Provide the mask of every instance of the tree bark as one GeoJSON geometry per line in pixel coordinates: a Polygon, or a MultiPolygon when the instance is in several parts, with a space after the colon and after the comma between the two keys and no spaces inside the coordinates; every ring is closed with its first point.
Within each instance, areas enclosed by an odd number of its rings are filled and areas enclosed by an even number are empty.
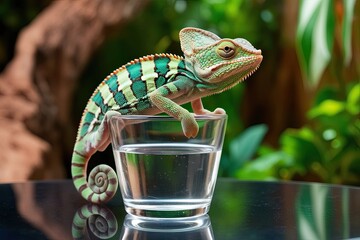
{"type": "Polygon", "coordinates": [[[66,141],[63,129],[69,129],[72,99],[79,75],[82,71],[96,49],[100,46],[113,30],[117,29],[125,23],[148,2],[143,0],[81,0],[77,1],[67,0],[55,1],[36,18],[30,25],[23,29],[17,40],[14,58],[0,75],[0,182],[18,181],[30,179],[61,178],[65,176],[62,153],[66,141]]]}

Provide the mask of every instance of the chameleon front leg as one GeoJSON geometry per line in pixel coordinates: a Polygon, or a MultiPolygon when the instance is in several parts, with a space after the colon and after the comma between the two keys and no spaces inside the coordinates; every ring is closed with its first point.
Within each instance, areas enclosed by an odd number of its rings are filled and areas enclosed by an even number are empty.
{"type": "Polygon", "coordinates": [[[167,97],[165,97],[169,95],[169,88],[163,86],[159,88],[155,91],[150,94],[149,97],[152,104],[160,110],[181,121],[183,131],[185,136],[189,138],[192,137],[196,137],[199,129],[198,125],[195,120],[194,115],[167,97]]]}
{"type": "Polygon", "coordinates": [[[226,114],[225,110],[221,108],[217,108],[212,112],[206,109],[204,109],[201,98],[200,98],[193,100],[191,103],[192,108],[195,114],[199,115],[208,114],[226,114]]]}

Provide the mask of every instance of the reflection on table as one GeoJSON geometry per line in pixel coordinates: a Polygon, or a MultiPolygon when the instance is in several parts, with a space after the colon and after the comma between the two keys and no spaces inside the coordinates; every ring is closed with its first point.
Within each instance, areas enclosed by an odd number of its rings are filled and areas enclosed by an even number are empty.
{"type": "Polygon", "coordinates": [[[160,238],[165,234],[175,239],[240,239],[347,239],[360,237],[360,188],[352,187],[310,183],[276,182],[244,182],[227,179],[219,179],[216,188],[209,214],[187,223],[175,222],[159,222],[155,225],[146,221],[141,221],[126,214],[120,194],[116,195],[114,200],[102,206],[88,204],[81,198],[74,188],[71,181],[33,182],[0,185],[0,239],[79,239],[88,237],[92,239],[153,239],[160,238]]]}

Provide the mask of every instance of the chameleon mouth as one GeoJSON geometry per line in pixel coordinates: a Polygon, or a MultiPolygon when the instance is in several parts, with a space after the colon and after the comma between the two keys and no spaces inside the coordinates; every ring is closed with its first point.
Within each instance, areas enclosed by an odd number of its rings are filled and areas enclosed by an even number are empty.
{"type": "Polygon", "coordinates": [[[254,61],[255,68],[243,77],[240,81],[244,81],[246,79],[251,75],[259,68],[262,61],[263,57],[262,55],[258,55],[256,58],[255,63],[254,61]]]}
{"type": "MultiPolygon", "coordinates": [[[[214,94],[221,93],[225,91],[230,89],[235,86],[239,83],[244,81],[249,77],[259,68],[262,61],[263,57],[262,55],[257,55],[254,62],[248,65],[249,67],[254,66],[251,71],[250,71],[244,75],[237,78],[236,75],[234,76],[235,80],[230,82],[230,83],[220,90],[213,93],[214,94]]],[[[238,59],[237,62],[239,61],[238,59]]],[[[230,75],[229,77],[231,77],[230,75]]],[[[223,79],[222,81],[224,81],[223,79]]],[[[226,80],[225,81],[226,83],[226,80]]]]}
{"type": "Polygon", "coordinates": [[[235,81],[237,83],[243,81],[255,72],[259,67],[261,62],[262,62],[263,57],[261,54],[249,57],[245,57],[221,63],[218,64],[212,67],[209,75],[214,74],[216,74],[216,71],[226,65],[239,65],[238,70],[238,74],[233,74],[233,70],[228,72],[230,73],[225,73],[220,77],[216,77],[208,82],[215,83],[224,82],[224,79],[241,74],[245,72],[245,75],[239,77],[241,78],[235,81]]]}

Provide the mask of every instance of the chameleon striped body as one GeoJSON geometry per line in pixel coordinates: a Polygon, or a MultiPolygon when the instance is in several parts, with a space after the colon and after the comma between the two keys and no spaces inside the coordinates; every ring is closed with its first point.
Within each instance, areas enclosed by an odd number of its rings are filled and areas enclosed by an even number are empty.
{"type": "MultiPolygon", "coordinates": [[[[116,111],[124,115],[144,112],[151,109],[151,104],[149,100],[149,93],[162,86],[170,93],[172,89],[178,89],[177,85],[174,81],[176,76],[184,76],[194,78],[193,74],[185,69],[185,63],[183,58],[172,54],[156,54],[134,60],[123,66],[117,69],[107,76],[94,92],[88,103],[83,115],[77,138],[72,161],[72,174],[75,185],[87,200],[94,202],[101,202],[105,200],[92,192],[87,186],[86,179],[83,171],[89,158],[89,149],[86,149],[83,144],[84,139],[92,133],[96,133],[105,117],[105,114],[109,111],[116,111]]],[[[107,194],[102,196],[110,196],[115,193],[116,175],[114,172],[106,185],[114,185],[114,187],[107,190],[102,190],[107,194]]],[[[103,166],[99,165],[90,175],[90,180],[98,178],[95,174],[103,172],[103,166]]],[[[92,187],[96,186],[95,181],[90,184],[92,187]]],[[[102,175],[100,179],[106,179],[106,175],[102,175]]],[[[101,181],[98,185],[103,185],[101,181]]],[[[155,113],[154,110],[151,114],[155,113]]]]}
{"type": "Polygon", "coordinates": [[[108,76],[97,88],[88,102],[87,109],[84,113],[83,120],[83,126],[80,130],[80,140],[88,133],[92,131],[96,131],[104,117],[106,112],[110,110],[117,111],[122,115],[138,113],[142,112],[151,108],[151,104],[149,100],[149,94],[160,87],[166,85],[167,90],[171,92],[174,87],[177,91],[179,87],[174,83],[175,76],[182,75],[193,79],[196,77],[185,68],[185,63],[182,57],[170,54],[156,54],[137,59],[117,69],[108,76]]]}
{"type": "MultiPolygon", "coordinates": [[[[222,39],[212,33],[197,28],[185,28],[180,33],[180,41],[185,58],[170,54],[158,54],[146,56],[132,61],[115,70],[102,81],[89,100],[82,116],[73,153],[71,171],[74,184],[76,188],[86,200],[96,203],[101,203],[110,200],[115,193],[118,185],[117,177],[113,169],[105,165],[99,165],[90,172],[88,183],[86,177],[86,170],[89,159],[95,152],[104,150],[110,143],[108,121],[111,116],[120,114],[124,115],[131,114],[155,114],[164,112],[181,121],[184,134],[188,137],[196,136],[198,127],[192,114],[179,105],[190,101],[195,114],[206,114],[211,112],[204,109],[201,102],[201,97],[221,92],[235,85],[244,79],[257,69],[262,59],[261,51],[254,48],[245,39],[222,39]]],[[[223,109],[217,109],[212,113],[224,114],[223,109]]]]}

